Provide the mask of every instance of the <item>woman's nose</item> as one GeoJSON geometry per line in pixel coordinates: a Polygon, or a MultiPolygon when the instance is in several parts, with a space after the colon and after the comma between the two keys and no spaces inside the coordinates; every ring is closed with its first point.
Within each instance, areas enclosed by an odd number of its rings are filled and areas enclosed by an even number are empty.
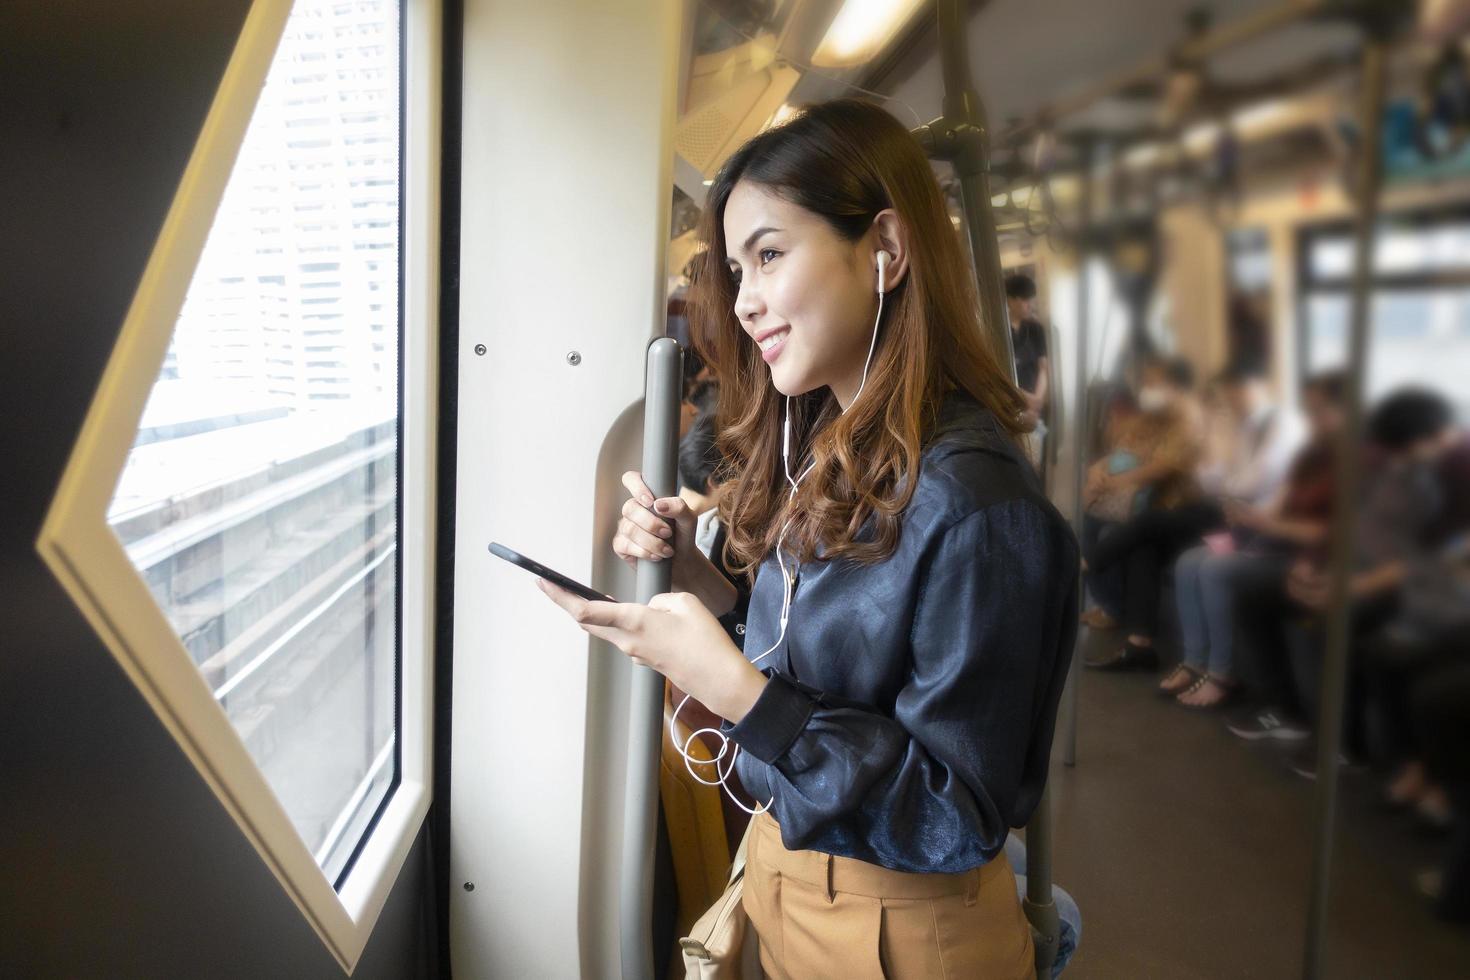
{"type": "Polygon", "coordinates": [[[738,319],[744,324],[752,324],[762,311],[763,306],[756,291],[743,283],[737,295],[734,309],[738,319]]]}

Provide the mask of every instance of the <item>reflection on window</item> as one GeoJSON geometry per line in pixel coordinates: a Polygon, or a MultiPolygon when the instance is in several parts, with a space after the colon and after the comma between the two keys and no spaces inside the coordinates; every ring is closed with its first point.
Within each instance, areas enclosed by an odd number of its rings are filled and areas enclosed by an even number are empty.
{"type": "Polygon", "coordinates": [[[317,861],[335,881],[396,780],[398,400],[398,4],[389,0],[301,0],[295,6],[215,220],[109,512],[109,522],[317,861]],[[355,141],[369,135],[389,151],[368,161],[348,161],[349,134],[355,141]],[[282,227],[278,214],[311,211],[313,224],[282,227]],[[302,73],[301,63],[329,61],[336,71],[302,73]],[[304,168],[313,172],[310,182],[289,177],[304,168]]]}
{"type": "MultiPolygon", "coordinates": [[[[1393,389],[1409,384],[1431,387],[1470,410],[1464,379],[1470,371],[1470,218],[1462,214],[1386,225],[1376,250],[1370,311],[1366,393],[1371,402],[1393,389]]],[[[1348,354],[1351,262],[1354,250],[1349,230],[1309,235],[1305,242],[1302,285],[1305,329],[1305,368],[1311,372],[1345,366],[1348,354]]]]}

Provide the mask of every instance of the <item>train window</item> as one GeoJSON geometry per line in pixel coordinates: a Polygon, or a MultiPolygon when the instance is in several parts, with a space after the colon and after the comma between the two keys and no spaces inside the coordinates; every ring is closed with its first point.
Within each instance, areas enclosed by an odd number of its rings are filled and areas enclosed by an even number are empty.
{"type": "Polygon", "coordinates": [[[319,0],[300,0],[292,10],[177,320],[166,365],[155,383],[108,512],[108,522],[327,878],[337,881],[397,777],[397,701],[399,334],[398,8],[391,0],[342,9],[319,0]],[[342,123],[393,150],[349,171],[342,123]],[[350,186],[367,178],[375,182],[374,221],[353,221],[350,186]],[[297,64],[330,57],[372,74],[302,73],[297,64]],[[319,225],[283,227],[266,216],[282,207],[318,216],[319,225]],[[327,100],[342,108],[340,120],[298,108],[327,100]],[[314,311],[325,305],[347,311],[325,329],[314,311]],[[314,165],[310,183],[285,177],[306,162],[314,165]],[[355,35],[349,43],[328,29],[340,21],[355,35]],[[383,43],[359,44],[361,33],[383,43]],[[329,361],[310,352],[332,349],[329,361]]]}
{"type": "Polygon", "coordinates": [[[443,12],[437,0],[258,0],[252,5],[159,234],[37,541],[39,552],[270,870],[347,973],[351,973],[429,810],[436,401],[438,191],[443,12]],[[350,131],[379,141],[370,159],[348,146],[342,114],[354,114],[350,131]],[[305,72],[294,66],[309,60],[339,61],[342,71],[305,72]],[[374,188],[367,216],[353,205],[368,184],[374,188]],[[281,220],[297,210],[311,214],[307,223],[281,220]],[[341,112],[310,108],[323,99],[341,112]]]}
{"type": "MultiPolygon", "coordinates": [[[[1426,385],[1445,393],[1462,390],[1461,380],[1470,368],[1470,214],[1453,213],[1428,216],[1399,216],[1384,224],[1374,253],[1366,393],[1371,400],[1405,384],[1426,385]]],[[[1302,365],[1308,373],[1339,367],[1347,362],[1352,265],[1354,251],[1351,228],[1336,226],[1305,232],[1301,246],[1302,365]]]]}

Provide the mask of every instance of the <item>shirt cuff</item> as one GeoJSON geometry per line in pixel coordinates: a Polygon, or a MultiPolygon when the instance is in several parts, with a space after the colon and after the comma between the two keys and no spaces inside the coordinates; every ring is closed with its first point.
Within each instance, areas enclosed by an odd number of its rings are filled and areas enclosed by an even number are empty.
{"type": "Polygon", "coordinates": [[[729,737],[745,751],[766,764],[773,764],[788,750],[805,728],[815,708],[815,700],[780,673],[772,671],[762,692],[744,718],[729,730],[729,737]]]}

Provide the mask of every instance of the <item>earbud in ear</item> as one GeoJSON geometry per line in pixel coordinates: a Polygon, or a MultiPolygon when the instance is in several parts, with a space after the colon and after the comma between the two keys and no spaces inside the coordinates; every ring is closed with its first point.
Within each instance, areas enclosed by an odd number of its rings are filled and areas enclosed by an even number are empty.
{"type": "Polygon", "coordinates": [[[892,257],[887,251],[879,250],[876,255],[878,274],[878,292],[880,295],[885,292],[886,268],[892,257]]]}

